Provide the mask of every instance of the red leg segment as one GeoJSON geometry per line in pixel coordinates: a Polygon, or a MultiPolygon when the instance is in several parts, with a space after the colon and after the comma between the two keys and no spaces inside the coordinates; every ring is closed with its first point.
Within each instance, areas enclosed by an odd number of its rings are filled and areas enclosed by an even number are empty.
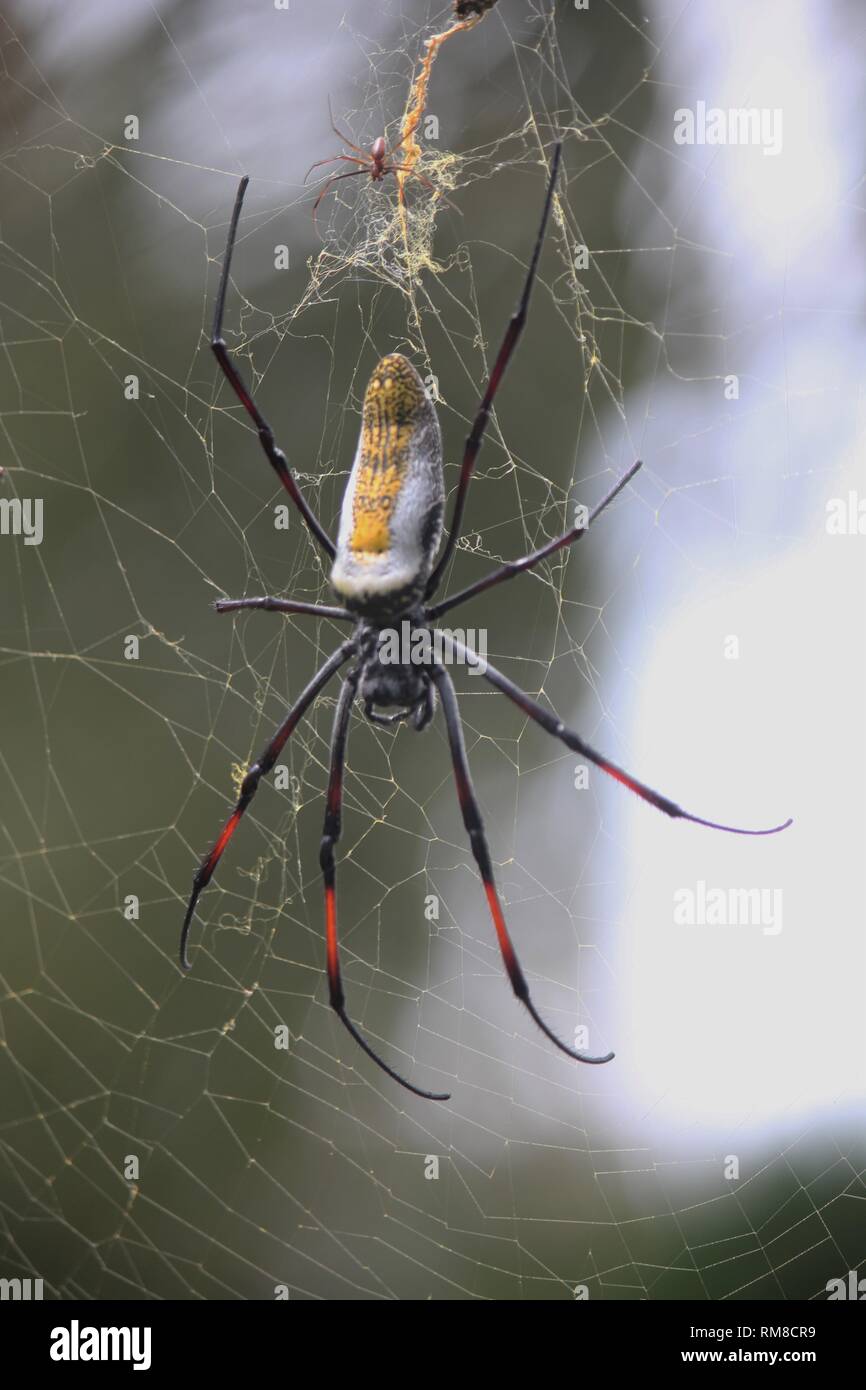
{"type": "Polygon", "coordinates": [[[336,713],[332,740],[331,763],[325,818],[320,849],[320,862],[324,881],[326,928],[326,949],[330,1004],[352,1037],[369,1057],[394,1081],[421,1098],[442,1101],[450,1099],[450,1094],[431,1092],[416,1086],[404,1078],[379,1056],[348,1016],[341,975],[337,925],[335,873],[335,847],[340,838],[342,826],[342,788],[349,719],[360,676],[360,671],[352,671],[345,681],[336,713]]]}
{"type": "Polygon", "coordinates": [[[180,943],[180,964],[185,971],[191,968],[187,953],[188,935],[198,899],[212,877],[221,857],[258,788],[261,778],[270,771],[281,751],[308,708],[333,674],[347,661],[354,650],[353,642],[347,641],[333,654],[309,683],[269,743],[247,772],[241,787],[241,793],[235,807],[211,851],[203,860],[194,876],[193,885],[182,928],[180,943]]]}
{"type": "MultiPolygon", "coordinates": [[[[527,716],[573,751],[577,752],[654,807],[672,818],[678,818],[713,829],[735,834],[755,836],[775,834],[792,825],[792,818],[772,827],[757,829],[737,827],[716,822],[691,814],[670,799],[644,784],[594,749],[574,731],[568,728],[557,715],[542,706],[490,664],[485,662],[482,674],[488,682],[507,696],[527,716]]],[[[478,664],[478,659],[461,643],[446,635],[446,641],[462,660],[470,664],[478,664]]]]}
{"type": "Polygon", "coordinates": [[[455,690],[448,672],[441,666],[434,666],[432,674],[440,695],[445,718],[459,802],[474,857],[480,873],[495,929],[504,965],[514,992],[543,1033],[565,1054],[578,1061],[594,1064],[606,1063],[615,1056],[612,1052],[602,1056],[592,1056],[578,1052],[567,1045],[552,1031],[539,1014],[532,1000],[527,982],[508,932],[495,884],[490,856],[480,810],[472,787],[455,690]]]}

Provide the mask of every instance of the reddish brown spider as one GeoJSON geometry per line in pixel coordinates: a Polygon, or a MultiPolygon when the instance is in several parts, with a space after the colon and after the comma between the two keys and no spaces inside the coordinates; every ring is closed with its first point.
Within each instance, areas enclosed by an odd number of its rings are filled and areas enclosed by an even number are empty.
{"type": "Polygon", "coordinates": [[[433,192],[438,192],[434,184],[411,165],[388,162],[406,139],[406,134],[388,151],[383,135],[377,137],[368,153],[352,142],[335,126],[331,112],[331,126],[334,132],[349,149],[355,151],[354,156],[343,153],[313,163],[305,176],[305,182],[314,169],[333,162],[350,162],[360,167],[329,177],[314,202],[312,211],[314,220],[320,203],[335,182],[367,173],[373,182],[382,180],[386,175],[401,173],[417,179],[433,192]]]}

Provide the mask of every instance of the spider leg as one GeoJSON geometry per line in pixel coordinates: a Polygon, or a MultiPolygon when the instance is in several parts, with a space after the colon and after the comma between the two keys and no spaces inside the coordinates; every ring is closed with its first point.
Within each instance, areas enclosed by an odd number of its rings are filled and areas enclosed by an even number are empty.
{"type": "Polygon", "coordinates": [[[435,696],[435,690],[433,685],[430,681],[426,686],[423,701],[417,705],[413,719],[413,726],[416,731],[420,732],[428,726],[434,717],[436,705],[435,696]]]}
{"type": "Polygon", "coordinates": [[[329,619],[354,621],[353,615],[343,608],[283,599],[267,596],[234,600],[226,599],[215,601],[214,607],[218,613],[229,612],[245,609],[258,609],[293,614],[309,614],[329,619]]]}
{"type": "Polygon", "coordinates": [[[404,1078],[379,1056],[348,1016],[341,976],[336,910],[335,873],[335,847],[340,838],[342,826],[342,784],[350,713],[360,677],[360,670],[353,670],[344,682],[335,717],[332,741],[331,762],[323,836],[320,848],[320,862],[323,874],[325,894],[327,966],[330,1004],[350,1034],[366,1054],[397,1083],[421,1098],[444,1101],[450,1099],[450,1094],[427,1091],[414,1085],[404,1078]]]}
{"type": "Polygon", "coordinates": [[[526,319],[531,291],[533,286],[550,211],[561,158],[561,142],[557,142],[554,151],[541,220],[520,300],[507,328],[469,435],[466,441],[450,530],[442,554],[429,579],[425,596],[429,598],[438,587],[459,535],[468,487],[483,439],[492,405],[504,373],[520,338],[526,319]]]}
{"type": "Polygon", "coordinates": [[[532,568],[550,555],[580,539],[589,527],[614,499],[642,466],[642,462],[638,459],[624,474],[589,515],[584,526],[572,528],[539,549],[517,560],[508,561],[468,587],[429,609],[427,615],[428,619],[434,619],[458,605],[505,580],[532,568]]]}
{"type": "Polygon", "coordinates": [[[314,221],[316,220],[316,214],[318,207],[334,183],[344,179],[357,176],[368,172],[367,168],[361,168],[341,174],[335,175],[329,178],[315,200],[312,210],[314,221]]]}
{"type": "Polygon", "coordinates": [[[496,888],[483,822],[471,780],[456,695],[451,677],[442,665],[434,665],[432,675],[439,692],[444,712],[457,790],[465,827],[469,835],[471,847],[482,881],[495,928],[504,965],[514,992],[543,1033],[564,1053],[581,1062],[599,1064],[613,1060],[613,1052],[600,1056],[591,1056],[574,1050],[561,1040],[542,1019],[531,998],[529,988],[509,935],[496,888]]]}
{"type": "Polygon", "coordinates": [[[232,361],[222,333],[222,325],[231,263],[243,201],[249,179],[246,175],[240,181],[232,214],[215,309],[211,348],[223,373],[256,427],[261,445],[265,454],[312,534],[331,558],[335,556],[335,546],[300,491],[283,452],[277,447],[272,428],[259,411],[250,392],[232,361]]]}
{"type": "Polygon", "coordinates": [[[407,176],[416,178],[436,195],[450,208],[456,212],[461,213],[460,209],[438,189],[432,181],[411,166],[397,165],[388,165],[383,169],[383,173],[390,173],[405,172],[407,176]]]}
{"type": "Polygon", "coordinates": [[[311,165],[304,177],[304,183],[313,170],[324,165],[340,161],[352,162],[356,164],[370,166],[370,158],[364,159],[343,154],[340,154],[329,158],[317,161],[311,165]]]}
{"type": "Polygon", "coordinates": [[[392,156],[405,142],[413,132],[408,130],[407,130],[395,144],[391,148],[386,150],[384,158],[389,161],[392,156]]]}
{"type": "MultiPolygon", "coordinates": [[[[363,156],[366,153],[359,146],[347,138],[335,125],[330,97],[329,94],[328,99],[329,118],[331,129],[340,140],[351,149],[363,156]]],[[[366,159],[369,160],[369,154],[366,159]]]]}
{"type": "MultiPolygon", "coordinates": [[[[719,823],[689,813],[674,802],[646,785],[595,750],[575,732],[567,727],[555,713],[547,710],[485,660],[482,673],[488,682],[507,696],[523,713],[572,750],[580,754],[637,795],[671,818],[684,820],[710,828],[740,835],[760,836],[778,833],[792,824],[793,817],[773,827],[757,829],[737,827],[719,823]]],[[[446,640],[462,658],[472,664],[478,664],[478,660],[469,649],[446,633],[446,640]]]]}
{"type": "Polygon", "coordinates": [[[257,790],[261,778],[270,771],[285,744],[309,707],[330,678],[355,650],[351,640],[342,644],[320,669],[303,691],[272,739],[246,773],[236,805],[210,852],[205,856],[194,876],[192,889],[183,924],[180,941],[180,964],[185,971],[191,968],[187,953],[187,941],[192,920],[199,897],[209,882],[228,844],[257,790]]]}

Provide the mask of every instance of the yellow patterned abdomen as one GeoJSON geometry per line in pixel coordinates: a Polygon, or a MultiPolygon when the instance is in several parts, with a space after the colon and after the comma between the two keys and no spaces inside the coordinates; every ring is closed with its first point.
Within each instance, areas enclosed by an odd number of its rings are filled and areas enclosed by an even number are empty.
{"type": "Polygon", "coordinates": [[[405,358],[397,353],[382,358],[371,376],[364,399],[360,445],[352,512],[352,528],[349,540],[350,549],[358,555],[380,555],[391,548],[391,517],[409,468],[410,458],[409,451],[414,432],[424,413],[426,398],[420,380],[405,358]]]}

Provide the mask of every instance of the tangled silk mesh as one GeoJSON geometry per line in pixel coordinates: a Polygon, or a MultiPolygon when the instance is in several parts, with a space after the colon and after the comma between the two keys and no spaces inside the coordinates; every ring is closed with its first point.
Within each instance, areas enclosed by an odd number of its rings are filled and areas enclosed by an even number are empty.
{"type": "MultiPolygon", "coordinates": [[[[42,547],[4,546],[2,805],[3,968],[0,1055],[0,1275],[43,1277],[50,1297],[270,1298],[284,1285],[293,1297],[625,1297],[782,1297],[793,1292],[786,1270],[817,1241],[813,1219],[854,1176],[842,1153],[815,1169],[806,1130],[739,1187],[720,1181],[721,1149],[681,1156],[674,1142],[635,1140],[617,1111],[614,1069],[585,1069],[556,1054],[511,997],[460,820],[440,721],[420,738],[352,722],[337,886],[349,1010],[380,1052],[415,1082],[454,1092],[448,1107],[409,1099],[356,1050],[327,1007],[318,847],[337,684],[330,686],[280,757],[277,783],[264,785],[198,908],[189,979],[176,969],[177,939],[192,869],[218,830],[246,767],[340,635],[333,624],[258,614],[216,617],[211,600],[267,592],[328,603],[326,566],[295,514],[274,526],[284,502],[243,414],[214,369],[205,344],[238,170],[131,143],[79,120],[32,58],[27,35],[4,24],[4,99],[12,119],[3,154],[2,299],[3,486],[9,496],[44,496],[48,523],[42,547]]],[[[518,23],[507,5],[484,18],[505,46],[511,122],[441,146],[418,129],[420,179],[343,180],[322,200],[313,239],[302,164],[342,146],[326,128],[315,151],[291,151],[292,184],[253,180],[242,220],[226,315],[226,338],[313,506],[332,530],[351,459],[366,376],[379,353],[398,348],[415,361],[440,404],[451,497],[463,439],[524,272],[554,138],[565,136],[565,160],[526,339],[510,371],[477,470],[451,588],[559,533],[579,500],[592,504],[640,451],[626,402],[637,353],[651,386],[679,380],[666,335],[644,315],[632,281],[651,275],[665,309],[674,290],[674,230],[650,247],[600,240],[591,209],[621,172],[644,200],[634,141],[658,52],[613,10],[609,35],[638,48],[601,114],[583,109],[551,7],[539,5],[518,23]],[[273,245],[290,242],[291,275],[274,273],[273,245]],[[591,265],[578,269],[580,245],[593,239],[591,265]],[[307,238],[305,265],[285,227],[307,238]]],[[[558,1033],[600,1051],[624,1045],[611,950],[629,881],[616,788],[574,792],[574,762],[477,680],[457,672],[467,743],[508,918],[538,1005],[558,1033]]],[[[490,658],[616,756],[635,680],[616,637],[637,591],[622,588],[656,529],[660,497],[693,487],[692,478],[661,483],[651,464],[587,542],[452,619],[489,629],[490,658]]],[[[364,75],[336,122],[366,149],[386,117],[389,143],[400,138],[426,40],[450,21],[402,17],[398,42],[371,43],[351,6],[345,26],[364,75]]],[[[425,109],[436,110],[435,87],[471,30],[438,49],[425,109]]],[[[184,89],[196,80],[179,64],[170,79],[184,89]]],[[[831,1235],[834,1271],[849,1258],[831,1235]]]]}

